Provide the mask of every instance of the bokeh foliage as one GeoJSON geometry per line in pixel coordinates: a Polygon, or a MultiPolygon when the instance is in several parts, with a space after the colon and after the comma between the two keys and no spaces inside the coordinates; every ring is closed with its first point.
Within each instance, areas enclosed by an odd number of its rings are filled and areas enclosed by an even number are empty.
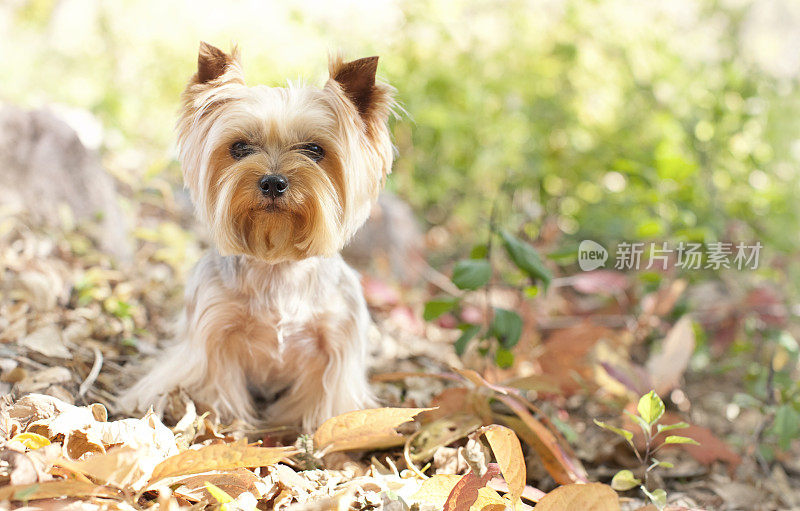
{"type": "Polygon", "coordinates": [[[176,185],[180,177],[170,151],[175,110],[184,81],[192,71],[197,40],[203,38],[225,47],[230,39],[243,43],[247,75],[255,81],[276,81],[325,69],[325,49],[341,47],[354,56],[376,52],[382,56],[381,73],[397,87],[405,113],[394,125],[399,154],[391,186],[412,204],[427,225],[444,225],[462,247],[484,235],[491,202],[501,193],[506,222],[536,239],[546,217],[558,228],[562,245],[588,238],[603,242],[646,240],[759,240],[774,254],[795,252],[798,225],[800,93],[797,70],[787,73],[753,50],[765,30],[753,24],[760,2],[709,0],[684,0],[667,3],[563,0],[542,2],[485,0],[470,2],[414,0],[335,7],[312,2],[257,9],[251,4],[230,1],[223,9],[206,1],[178,7],[157,2],[29,0],[9,3],[2,9],[8,70],[0,90],[1,99],[31,104],[55,101],[88,109],[104,123],[107,160],[117,176],[141,187],[161,178],[176,185]]]}

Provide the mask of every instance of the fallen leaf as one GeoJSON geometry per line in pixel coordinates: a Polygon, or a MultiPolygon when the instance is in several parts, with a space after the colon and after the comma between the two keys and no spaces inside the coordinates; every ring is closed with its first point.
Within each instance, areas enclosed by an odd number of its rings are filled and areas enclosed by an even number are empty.
{"type": "Polygon", "coordinates": [[[234,499],[243,493],[248,492],[254,494],[258,499],[262,496],[256,484],[261,479],[250,470],[242,468],[230,471],[197,475],[182,479],[174,484],[179,486],[174,490],[175,494],[193,502],[206,501],[210,502],[212,497],[205,485],[208,482],[223,491],[234,499]]]}
{"type": "Polygon", "coordinates": [[[527,472],[523,454],[519,440],[512,430],[498,425],[492,425],[484,428],[483,432],[494,454],[503,476],[509,487],[512,498],[515,503],[521,496],[526,484],[526,476],[527,472]]]}
{"type": "Polygon", "coordinates": [[[70,352],[65,345],[62,338],[61,333],[55,325],[47,325],[31,333],[19,341],[20,345],[49,357],[68,359],[72,357],[70,352]]]}
{"type": "Polygon", "coordinates": [[[683,375],[688,365],[695,348],[695,336],[691,319],[687,316],[683,316],[670,330],[662,342],[660,351],[652,354],[646,364],[647,369],[656,391],[660,395],[664,395],[678,386],[683,375]]]}
{"type": "MultiPolygon", "coordinates": [[[[424,481],[417,492],[410,497],[415,502],[424,502],[432,504],[438,509],[443,509],[453,489],[463,477],[459,475],[449,474],[438,474],[424,481]]],[[[478,496],[473,504],[469,507],[469,511],[494,511],[492,508],[486,509],[486,507],[496,505],[498,511],[505,509],[509,502],[504,499],[495,491],[486,487],[478,489],[478,496]]]]}
{"type": "Polygon", "coordinates": [[[482,421],[473,415],[465,413],[456,413],[448,417],[443,417],[422,426],[410,446],[412,461],[421,462],[429,460],[437,449],[450,444],[468,435],[482,426],[482,421]]]}
{"type": "Polygon", "coordinates": [[[12,485],[23,485],[35,483],[40,480],[40,474],[47,467],[37,466],[36,461],[26,454],[6,447],[0,450],[0,460],[2,463],[0,473],[4,481],[12,485]]]}
{"type": "Polygon", "coordinates": [[[470,389],[463,387],[450,387],[445,389],[431,400],[431,406],[432,410],[421,413],[417,418],[418,422],[425,424],[426,423],[433,422],[442,418],[446,418],[460,412],[469,412],[468,408],[470,389]]]}
{"type": "Polygon", "coordinates": [[[21,443],[27,448],[33,450],[49,445],[51,443],[49,439],[41,435],[34,433],[21,433],[14,436],[10,441],[16,441],[21,443]]]}
{"type": "Polygon", "coordinates": [[[621,272],[610,270],[593,270],[595,271],[583,272],[569,278],[569,282],[576,290],[586,294],[595,294],[614,295],[623,292],[629,285],[629,281],[627,275],[621,272]]]}
{"type": "Polygon", "coordinates": [[[175,435],[164,425],[153,411],[149,410],[141,419],[126,419],[110,422],[97,422],[91,425],[91,429],[97,433],[104,446],[123,445],[136,449],[145,448],[153,448],[164,456],[171,456],[177,454],[178,450],[175,439],[175,435]]]}
{"type": "Polygon", "coordinates": [[[90,496],[112,498],[119,497],[118,492],[112,489],[83,481],[71,479],[67,480],[56,480],[17,486],[6,486],[0,489],[0,501],[26,501],[40,499],[67,497],[86,497],[90,496]]]}
{"type": "Polygon", "coordinates": [[[604,340],[614,341],[621,335],[608,328],[587,321],[571,327],[557,330],[544,339],[544,346],[537,358],[542,372],[553,384],[558,386],[564,393],[570,395],[583,389],[584,382],[594,382],[594,363],[592,355],[598,345],[604,340]]]}
{"type": "Polygon", "coordinates": [[[362,277],[361,283],[365,298],[369,306],[373,308],[389,308],[397,305],[400,301],[400,294],[395,288],[383,281],[372,277],[362,277]]]}
{"type": "Polygon", "coordinates": [[[508,396],[497,396],[497,399],[509,406],[518,417],[504,417],[503,420],[527,443],[532,447],[539,456],[545,468],[557,483],[562,484],[588,481],[585,469],[576,456],[565,449],[556,434],[538,420],[521,404],[515,399],[508,396]]]}
{"type": "Polygon", "coordinates": [[[91,478],[103,484],[112,485],[119,488],[132,488],[137,491],[143,487],[151,468],[155,464],[152,457],[145,452],[125,447],[120,447],[101,454],[93,454],[80,461],[76,461],[65,459],[57,461],[55,464],[72,472],[78,473],[91,478]]]}
{"type": "Polygon", "coordinates": [[[319,427],[314,435],[314,444],[317,450],[328,453],[349,450],[381,449],[401,445],[405,438],[394,430],[403,423],[411,421],[419,413],[430,410],[432,408],[379,408],[349,412],[327,420],[319,427]]]}
{"type": "Polygon", "coordinates": [[[535,507],[536,511],[566,511],[570,510],[591,511],[619,511],[620,507],[618,495],[611,487],[600,483],[590,483],[586,484],[571,484],[558,487],[544,496],[535,507]]]}
{"type": "MultiPolygon", "coordinates": [[[[444,507],[444,511],[459,511],[469,509],[478,502],[480,488],[484,488],[491,479],[499,474],[499,468],[495,465],[492,471],[491,467],[483,477],[479,477],[471,470],[461,478],[452,489],[445,502],[444,507]]],[[[477,505],[483,510],[482,503],[477,505]]],[[[504,509],[506,502],[502,502],[504,509]]]]}
{"type": "Polygon", "coordinates": [[[244,439],[231,444],[214,444],[194,450],[190,449],[166,459],[157,465],[153,470],[150,479],[150,483],[169,477],[173,477],[215,470],[226,470],[240,468],[268,466],[284,460],[296,453],[296,449],[289,447],[275,447],[269,448],[249,446],[244,439]]]}
{"type": "Polygon", "coordinates": [[[642,315],[662,317],[668,314],[673,308],[687,287],[687,281],[682,279],[678,279],[662,287],[657,291],[646,296],[641,301],[642,315]]]}

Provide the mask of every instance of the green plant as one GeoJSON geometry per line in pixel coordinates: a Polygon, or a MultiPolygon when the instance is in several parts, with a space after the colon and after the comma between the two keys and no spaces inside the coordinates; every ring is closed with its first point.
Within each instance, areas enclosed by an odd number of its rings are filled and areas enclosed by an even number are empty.
{"type": "Polygon", "coordinates": [[[767,464],[773,460],[778,452],[785,452],[789,450],[793,441],[800,438],[800,380],[798,380],[798,362],[800,358],[800,346],[795,338],[787,331],[772,328],[755,334],[763,336],[763,348],[768,352],[768,361],[751,361],[745,380],[747,384],[748,393],[739,393],[734,396],[733,402],[741,408],[756,409],[763,419],[756,429],[753,439],[759,462],[766,471],[767,464]]]}
{"type": "Polygon", "coordinates": [[[487,242],[473,247],[469,259],[460,260],[454,265],[451,278],[452,283],[461,291],[485,291],[485,309],[482,320],[468,317],[460,312],[469,299],[469,295],[439,297],[426,303],[423,316],[429,322],[450,311],[462,319],[459,326],[463,334],[455,341],[454,347],[458,355],[463,355],[471,341],[477,337],[482,341],[479,350],[485,356],[493,353],[495,363],[501,367],[510,367],[514,360],[511,350],[519,341],[523,328],[523,320],[516,311],[491,306],[489,292],[492,285],[492,277],[496,272],[504,275],[504,283],[514,288],[523,296],[532,296],[538,293],[538,284],[546,288],[552,279],[551,274],[534,248],[509,232],[497,229],[494,220],[496,208],[493,208],[487,242]],[[507,261],[512,267],[512,273],[497,271],[493,264],[493,248],[498,241],[502,243],[507,261]]]}
{"type": "Polygon", "coordinates": [[[634,433],[629,430],[615,427],[595,419],[595,424],[624,438],[631,447],[640,465],[641,478],[637,478],[631,470],[621,470],[613,477],[611,485],[617,491],[627,491],[637,486],[660,510],[666,506],[666,492],[662,489],[649,490],[647,486],[649,473],[658,467],[671,468],[671,463],[658,460],[654,456],[663,446],[671,444],[700,444],[691,438],[675,435],[667,435],[659,445],[654,446],[656,439],[662,434],[670,431],[689,427],[688,423],[682,422],[666,425],[659,422],[665,411],[664,403],[653,389],[648,394],[641,397],[637,407],[637,414],[625,412],[641,429],[644,439],[644,450],[640,451],[633,442],[634,433]]]}

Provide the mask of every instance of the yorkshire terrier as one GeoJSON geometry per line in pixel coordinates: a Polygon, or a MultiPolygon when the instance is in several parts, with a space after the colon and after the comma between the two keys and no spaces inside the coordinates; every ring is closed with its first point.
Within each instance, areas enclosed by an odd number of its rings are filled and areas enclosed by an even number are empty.
{"type": "Polygon", "coordinates": [[[370,320],[357,273],[344,262],[339,252],[367,218],[391,168],[394,154],[387,122],[394,109],[394,88],[375,80],[378,56],[347,62],[332,56],[329,65],[329,78],[323,87],[300,86],[274,87],[246,85],[237,48],[229,54],[201,42],[197,70],[184,91],[177,129],[180,164],[198,217],[208,227],[215,246],[197,264],[186,287],[185,302],[176,342],[163,353],[149,373],[127,392],[121,401],[126,408],[163,407],[168,393],[180,387],[215,412],[221,420],[299,426],[308,432],[333,415],[376,405],[366,378],[367,332],[370,320]],[[259,397],[268,404],[257,407],[259,397]]]}

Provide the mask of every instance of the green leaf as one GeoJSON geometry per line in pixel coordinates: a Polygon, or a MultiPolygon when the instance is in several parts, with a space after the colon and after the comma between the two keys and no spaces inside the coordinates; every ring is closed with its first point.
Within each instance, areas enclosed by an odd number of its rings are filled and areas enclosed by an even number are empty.
{"type": "Polygon", "coordinates": [[[499,346],[495,354],[495,362],[498,367],[503,368],[508,368],[512,366],[514,361],[514,356],[512,352],[499,346]]]}
{"type": "Polygon", "coordinates": [[[777,409],[774,421],[768,430],[770,434],[777,436],[779,448],[784,451],[789,449],[792,441],[800,436],[800,414],[790,404],[784,404],[777,409]]]}
{"type": "Polygon", "coordinates": [[[657,434],[667,431],[678,429],[684,429],[690,427],[688,423],[684,422],[680,422],[673,424],[668,425],[658,424],[657,427],[657,434]]]}
{"type": "Polygon", "coordinates": [[[508,350],[515,346],[518,342],[522,333],[523,323],[522,319],[516,312],[500,308],[496,308],[494,312],[494,317],[492,321],[491,330],[492,334],[500,341],[502,347],[508,350]]]}
{"type": "Polygon", "coordinates": [[[644,486],[639,486],[642,491],[660,511],[662,509],[666,506],[667,493],[662,489],[657,489],[650,493],[644,486]]]}
{"type": "Polygon", "coordinates": [[[638,415],[632,413],[626,410],[623,412],[636,423],[638,424],[647,438],[650,438],[652,433],[652,428],[650,424],[649,424],[643,419],[638,415]]]}
{"type": "Polygon", "coordinates": [[[595,424],[620,436],[621,436],[635,449],[634,445],[632,441],[633,437],[633,433],[627,430],[615,427],[601,421],[594,419],[595,424]]]}
{"type": "Polygon", "coordinates": [[[453,270],[452,281],[459,289],[466,290],[473,290],[483,286],[489,282],[491,275],[491,267],[489,261],[484,259],[465,259],[457,262],[453,270]]]}
{"type": "Polygon", "coordinates": [[[500,233],[504,243],[504,247],[509,257],[515,265],[533,279],[540,279],[543,283],[546,290],[552,279],[552,275],[546,267],[538,254],[532,246],[520,240],[505,230],[500,233]]]}
{"type": "Polygon", "coordinates": [[[479,244],[474,246],[471,250],[470,255],[470,259],[485,259],[488,254],[488,248],[486,244],[479,244]]]}
{"type": "Polygon", "coordinates": [[[423,317],[427,322],[437,318],[443,314],[452,310],[456,307],[459,302],[457,298],[442,298],[429,301],[424,306],[423,317]]]}
{"type": "Polygon", "coordinates": [[[641,484],[641,480],[635,477],[631,470],[621,470],[612,477],[611,486],[614,490],[621,491],[627,491],[641,484]]]}
{"type": "Polygon", "coordinates": [[[527,286],[524,290],[525,297],[532,298],[539,294],[539,290],[538,286],[527,286]]]}
{"type": "Polygon", "coordinates": [[[686,437],[674,435],[671,435],[666,437],[664,441],[665,444],[684,444],[701,445],[696,440],[686,437]]]}
{"type": "Polygon", "coordinates": [[[674,464],[670,462],[660,461],[654,458],[652,458],[652,462],[650,466],[647,470],[651,470],[657,466],[660,466],[666,468],[673,468],[674,464]]]}
{"type": "Polygon", "coordinates": [[[456,353],[460,356],[464,354],[466,350],[468,344],[475,336],[479,332],[481,328],[479,325],[470,325],[466,328],[465,328],[460,337],[456,340],[454,345],[456,353]]]}
{"type": "Polygon", "coordinates": [[[653,389],[648,394],[644,395],[639,401],[637,409],[639,414],[644,421],[651,425],[657,422],[661,417],[665,411],[665,407],[663,402],[653,389]]]}

